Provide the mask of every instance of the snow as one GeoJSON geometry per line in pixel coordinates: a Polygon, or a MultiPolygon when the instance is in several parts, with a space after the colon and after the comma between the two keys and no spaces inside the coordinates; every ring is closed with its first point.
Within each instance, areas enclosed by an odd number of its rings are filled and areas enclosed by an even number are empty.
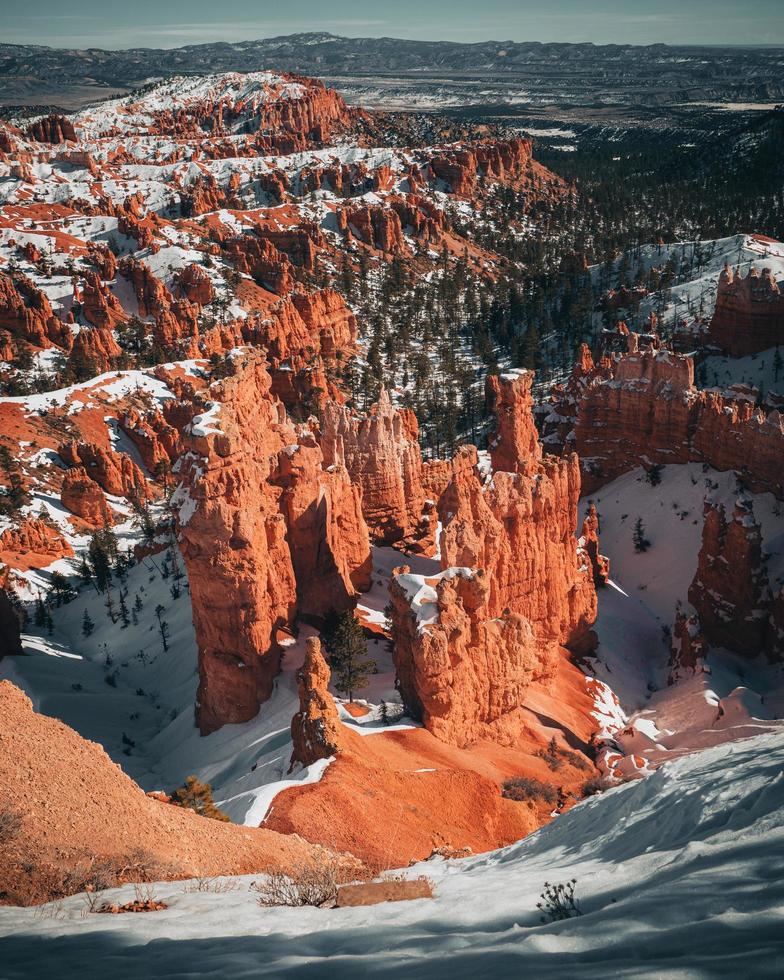
{"type": "Polygon", "coordinates": [[[42,393],[19,396],[5,396],[0,398],[0,403],[13,403],[25,406],[28,415],[40,411],[44,411],[54,407],[61,407],[72,401],[71,411],[79,411],[91,406],[91,399],[101,396],[101,400],[117,400],[135,391],[146,391],[160,403],[175,397],[166,384],[148,371],[138,370],[108,372],[86,381],[63,388],[42,393]],[[73,398],[78,394],[88,395],[88,399],[81,401],[73,398]]]}
{"type": "MultiPolygon", "coordinates": [[[[634,765],[631,754],[657,765],[671,756],[784,726],[784,667],[719,649],[710,651],[706,671],[668,686],[669,637],[663,631],[674,623],[676,603],[680,600],[685,611],[691,611],[686,595],[696,570],[703,526],[703,502],[706,494],[732,511],[738,493],[733,472],[719,472],[695,463],[664,466],[658,487],[646,482],[642,468],[631,471],[593,494],[600,521],[600,549],[610,558],[612,580],[599,594],[599,614],[595,625],[600,645],[590,663],[588,684],[603,738],[611,739],[621,752],[609,761],[616,774],[629,774],[634,765]],[[644,553],[635,553],[631,534],[637,517],[641,517],[652,547],[644,553]]],[[[780,505],[771,494],[751,495],[755,517],[760,524],[769,578],[773,584],[784,582],[784,519],[780,505]]],[[[580,502],[586,513],[589,497],[580,502]]]]}
{"type": "MultiPolygon", "coordinates": [[[[779,732],[700,752],[667,765],[649,776],[588,799],[526,839],[505,849],[462,860],[434,859],[401,872],[407,876],[426,875],[434,885],[434,899],[346,909],[260,908],[249,886],[253,878],[222,879],[200,892],[184,881],[156,885],[155,894],[170,906],[162,912],[118,916],[85,914],[81,895],[41,909],[0,908],[4,979],[28,978],[32,962],[39,976],[82,977],[87,962],[93,975],[122,979],[142,976],[327,977],[354,978],[404,976],[418,980],[520,977],[555,978],[655,977],[660,978],[779,977],[784,897],[784,738],[779,732]],[[545,882],[563,882],[574,878],[583,916],[543,925],[536,905],[545,882]]],[[[106,895],[128,901],[134,893],[128,885],[106,895]]]]}

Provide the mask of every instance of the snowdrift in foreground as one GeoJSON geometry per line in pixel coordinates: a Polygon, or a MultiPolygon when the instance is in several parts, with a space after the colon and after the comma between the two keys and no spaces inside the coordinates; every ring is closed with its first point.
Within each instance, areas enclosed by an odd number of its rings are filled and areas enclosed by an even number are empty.
{"type": "Polygon", "coordinates": [[[80,897],[66,900],[47,917],[32,909],[0,909],[4,979],[28,977],[31,962],[40,976],[82,976],[87,963],[92,975],[119,978],[146,976],[307,976],[439,978],[512,977],[771,977],[778,974],[784,949],[784,736],[775,733],[710,749],[666,765],[652,775],[586,801],[515,846],[465,861],[432,862],[412,868],[410,874],[426,873],[434,882],[436,899],[352,909],[259,909],[245,879],[220,894],[187,890],[187,883],[161,884],[156,893],[171,906],[166,911],[140,915],[83,917],[80,897]],[[559,882],[575,877],[584,917],[542,926],[535,906],[544,881],[559,882]]]}

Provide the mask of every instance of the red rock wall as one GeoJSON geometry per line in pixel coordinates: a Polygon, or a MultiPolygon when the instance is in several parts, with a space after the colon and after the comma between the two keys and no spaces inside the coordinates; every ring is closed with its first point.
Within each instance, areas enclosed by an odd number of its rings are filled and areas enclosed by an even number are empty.
{"type": "Polygon", "coordinates": [[[777,410],[766,412],[742,391],[730,390],[722,394],[699,390],[693,386],[693,361],[689,356],[651,348],[605,358],[591,371],[584,356],[578,364],[568,385],[555,390],[542,425],[544,444],[558,450],[578,452],[583,474],[583,493],[590,493],[644,462],[664,464],[702,461],[720,470],[740,470],[749,489],[755,492],[769,491],[784,500],[784,470],[780,464],[784,449],[784,420],[777,410]]]}
{"type": "Polygon", "coordinates": [[[709,326],[707,342],[718,347],[732,357],[743,357],[784,343],[784,298],[770,270],[766,268],[760,273],[753,267],[744,279],[737,270],[733,273],[726,265],[719,279],[715,310],[709,326]]]}

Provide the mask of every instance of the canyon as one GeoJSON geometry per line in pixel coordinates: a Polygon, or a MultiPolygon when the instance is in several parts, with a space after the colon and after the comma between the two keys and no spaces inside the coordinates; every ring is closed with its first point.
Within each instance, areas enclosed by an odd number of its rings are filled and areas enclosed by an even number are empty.
{"type": "MultiPolygon", "coordinates": [[[[1,741],[25,764],[0,766],[0,781],[34,851],[0,868],[21,902],[59,896],[51,876],[89,851],[125,863],[144,842],[162,879],[286,871],[304,863],[336,860],[359,878],[427,860],[450,862],[507,845],[566,818],[594,792],[644,778],[682,754],[780,727],[774,671],[784,655],[784,603],[780,505],[784,498],[784,423],[780,395],[742,382],[708,387],[699,371],[716,360],[772,359],[783,325],[776,270],[717,271],[715,310],[687,337],[700,343],[686,354],[649,315],[645,333],[607,325],[577,348],[569,376],[522,366],[527,353],[471,362],[462,376],[472,414],[451,412],[440,341],[432,336],[432,306],[456,281],[476,321],[501,316],[498,295],[525,278],[525,263],[493,243],[505,215],[523,242],[542,232],[579,191],[537,160],[532,139],[499,127],[444,124],[439,140],[411,139],[412,121],[355,107],[317,79],[266,71],[175,77],[77,112],[0,120],[0,307],[2,480],[0,626],[11,639],[0,652],[1,741]],[[392,371],[398,339],[367,312],[366,297],[405,309],[415,348],[402,380],[392,371]],[[173,793],[190,775],[209,782],[228,821],[210,821],[172,805],[173,793]],[[417,386],[432,379],[454,432],[432,444],[433,421],[412,409],[417,386]],[[347,665],[335,643],[335,622],[352,631],[361,652],[347,665]]],[[[609,318],[650,294],[617,284],[594,313],[609,318]]]]}

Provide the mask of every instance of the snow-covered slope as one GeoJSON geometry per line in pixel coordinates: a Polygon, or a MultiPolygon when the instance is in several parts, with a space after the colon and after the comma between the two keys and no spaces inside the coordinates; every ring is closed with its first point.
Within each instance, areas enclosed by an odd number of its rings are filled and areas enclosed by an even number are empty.
{"type": "MultiPolygon", "coordinates": [[[[626,756],[619,763],[620,773],[656,765],[675,755],[784,726],[784,666],[715,648],[707,658],[707,671],[668,686],[669,633],[678,601],[689,611],[687,592],[696,571],[703,527],[703,504],[706,494],[731,510],[738,490],[734,472],[721,472],[694,463],[664,466],[659,484],[652,487],[639,467],[597,491],[593,497],[600,519],[601,551],[611,559],[611,583],[599,593],[599,612],[596,627],[600,642],[592,667],[597,679],[607,686],[597,709],[605,735],[611,736],[626,756]],[[634,552],[633,529],[639,516],[652,547],[643,553],[634,552]]],[[[755,517],[761,524],[769,580],[777,589],[784,580],[784,520],[780,505],[771,494],[753,495],[755,517]]],[[[587,511],[588,497],[581,505],[587,511]]]]}
{"type": "MultiPolygon", "coordinates": [[[[85,915],[82,897],[40,909],[0,909],[4,979],[28,978],[33,961],[39,976],[82,977],[87,963],[91,975],[131,978],[148,975],[188,977],[405,977],[409,980],[537,977],[763,978],[780,976],[784,940],[784,736],[775,733],[716,748],[671,763],[649,777],[582,802],[558,820],[511,847],[466,861],[430,861],[404,873],[427,875],[434,883],[435,899],[351,909],[260,909],[247,877],[221,889],[198,891],[184,882],[158,886],[155,893],[169,904],[168,910],[141,915],[85,915]],[[545,882],[564,882],[574,877],[583,916],[553,924],[541,924],[536,904],[545,882]]],[[[115,893],[132,898],[132,888],[115,893]]]]}

